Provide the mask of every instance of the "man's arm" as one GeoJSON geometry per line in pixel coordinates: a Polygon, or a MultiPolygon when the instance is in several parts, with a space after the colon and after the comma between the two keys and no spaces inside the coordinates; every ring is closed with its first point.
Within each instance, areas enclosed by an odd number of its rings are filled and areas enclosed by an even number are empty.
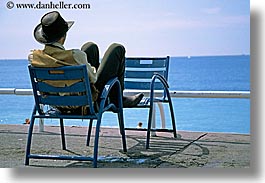
{"type": "Polygon", "coordinates": [[[73,56],[75,60],[79,65],[84,65],[82,64],[86,65],[89,77],[91,83],[95,83],[97,80],[96,70],[95,67],[91,66],[90,63],[87,62],[87,58],[86,53],[82,51],[77,49],[73,49],[73,56]]]}

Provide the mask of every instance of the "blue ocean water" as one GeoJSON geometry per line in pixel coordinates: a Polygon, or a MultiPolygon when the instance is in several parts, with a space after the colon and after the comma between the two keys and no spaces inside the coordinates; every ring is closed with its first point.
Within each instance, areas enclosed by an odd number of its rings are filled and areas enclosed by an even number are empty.
{"type": "MultiPolygon", "coordinates": [[[[171,90],[186,90],[184,91],[194,90],[198,91],[202,90],[219,91],[250,91],[250,55],[241,55],[239,56],[212,56],[190,57],[170,57],[169,85],[171,90]]],[[[225,99],[203,98],[174,98],[173,102],[178,131],[179,130],[215,132],[221,132],[250,133],[250,99],[225,99]]],[[[33,105],[33,96],[0,95],[0,124],[20,124],[24,123],[25,119],[30,117],[33,105]]],[[[31,88],[27,68],[27,60],[0,60],[0,88],[31,88]]],[[[146,128],[146,123],[148,111],[144,109],[125,109],[125,125],[128,127],[136,127],[139,121],[143,121],[146,128]]],[[[102,125],[107,126],[114,127],[118,126],[117,119],[115,115],[111,113],[106,113],[103,117],[102,125]]],[[[87,122],[79,120],[68,120],[65,125],[87,126],[87,122]]],[[[58,120],[46,120],[44,124],[53,125],[58,125],[58,120]]],[[[168,107],[165,104],[166,116],[166,121],[169,122],[168,107]]],[[[160,125],[159,116],[157,112],[158,126],[160,125]]],[[[168,122],[167,126],[170,127],[168,122]]]]}

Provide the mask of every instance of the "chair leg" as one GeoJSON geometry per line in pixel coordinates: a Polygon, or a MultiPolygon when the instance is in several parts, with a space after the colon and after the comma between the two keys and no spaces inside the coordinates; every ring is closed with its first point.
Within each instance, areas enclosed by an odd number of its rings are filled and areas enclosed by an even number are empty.
{"type": "Polygon", "coordinates": [[[35,116],[34,118],[32,115],[29,128],[28,133],[28,137],[26,151],[25,165],[29,165],[29,158],[31,146],[32,138],[33,129],[35,120],[35,116]]]}
{"type": "Polygon", "coordinates": [[[62,147],[63,150],[66,150],[65,136],[64,129],[64,123],[62,118],[60,118],[60,123],[61,133],[62,147]]]}
{"type": "Polygon", "coordinates": [[[95,168],[97,168],[97,165],[98,151],[99,135],[101,122],[102,114],[103,113],[100,113],[98,118],[97,121],[95,133],[94,147],[94,151],[93,166],[95,168]]]}
{"type": "Polygon", "coordinates": [[[123,111],[121,107],[118,113],[118,117],[120,129],[120,133],[122,136],[123,151],[126,152],[127,152],[126,138],[125,134],[124,123],[123,111]]]}
{"type": "Polygon", "coordinates": [[[86,145],[89,146],[91,134],[92,129],[93,119],[90,119],[90,121],[88,129],[87,140],[86,145]]]}
{"type": "Polygon", "coordinates": [[[146,142],[146,149],[149,149],[150,140],[151,130],[152,119],[153,111],[153,104],[154,103],[150,104],[149,114],[148,123],[147,132],[147,136],[146,139],[147,137],[146,142]]]}
{"type": "Polygon", "coordinates": [[[174,138],[177,138],[177,135],[176,130],[177,132],[176,126],[174,112],[172,101],[170,94],[168,89],[166,87],[166,93],[169,103],[170,111],[171,115],[172,125],[173,130],[174,138]]]}
{"type": "Polygon", "coordinates": [[[172,101],[170,95],[168,95],[169,104],[171,116],[172,125],[174,138],[177,138],[177,130],[175,120],[174,111],[172,101]]]}
{"type": "Polygon", "coordinates": [[[158,102],[157,105],[159,109],[160,114],[161,126],[162,129],[165,129],[166,127],[165,112],[164,107],[162,102],[158,102]]]}

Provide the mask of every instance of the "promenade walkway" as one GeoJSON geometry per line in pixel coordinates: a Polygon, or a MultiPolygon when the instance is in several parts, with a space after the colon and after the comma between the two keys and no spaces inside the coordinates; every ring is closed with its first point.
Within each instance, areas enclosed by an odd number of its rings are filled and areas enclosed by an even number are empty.
{"type": "MultiPolygon", "coordinates": [[[[244,134],[211,133],[201,132],[192,132],[182,131],[178,132],[180,139],[174,139],[170,133],[157,133],[157,137],[151,137],[150,149],[146,150],[144,146],[145,144],[145,132],[126,131],[128,153],[122,153],[121,139],[118,130],[114,128],[102,128],[100,133],[99,152],[99,159],[98,168],[181,168],[200,167],[215,168],[220,167],[243,168],[250,168],[250,153],[251,155],[250,135],[244,134]]],[[[45,126],[44,132],[39,132],[37,125],[33,137],[33,146],[32,153],[56,153],[79,154],[86,154],[90,155],[93,151],[93,147],[89,147],[85,146],[87,127],[81,127],[69,126],[65,127],[67,147],[67,151],[61,151],[61,141],[58,126],[45,126]]],[[[28,125],[0,125],[0,168],[24,167],[25,149],[27,138],[28,125]]],[[[92,162],[86,162],[66,161],[56,160],[30,160],[30,167],[34,167],[85,168],[92,167],[92,162]]],[[[93,146],[93,137],[91,140],[91,146],[93,146]]]]}

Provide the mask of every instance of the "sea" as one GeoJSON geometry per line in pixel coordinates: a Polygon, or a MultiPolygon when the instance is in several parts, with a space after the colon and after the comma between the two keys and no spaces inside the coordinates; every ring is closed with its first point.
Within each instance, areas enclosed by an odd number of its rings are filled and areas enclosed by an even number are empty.
{"type": "MultiPolygon", "coordinates": [[[[169,76],[168,82],[171,90],[190,91],[250,91],[250,55],[230,55],[226,56],[206,56],[170,57],[169,76]]],[[[250,134],[250,99],[216,98],[173,98],[173,105],[176,120],[177,130],[192,131],[215,132],[231,133],[250,134]]],[[[33,96],[4,95],[0,95],[0,124],[24,124],[26,118],[30,118],[34,103],[33,96]]],[[[12,88],[27,89],[31,88],[27,66],[29,62],[25,59],[18,59],[16,60],[0,60],[0,88],[12,88]]],[[[146,127],[148,113],[148,109],[124,109],[125,127],[136,127],[139,122],[143,122],[143,127],[146,127]]],[[[115,114],[106,112],[103,116],[102,126],[109,127],[118,127],[117,118],[115,114]]],[[[66,120],[64,125],[71,126],[88,126],[87,120],[66,120]]],[[[164,105],[166,122],[166,127],[171,128],[169,110],[167,105],[164,105]]],[[[52,119],[45,120],[45,125],[59,125],[58,120],[52,119]]],[[[161,126],[159,110],[156,110],[157,127],[161,126]]]]}

